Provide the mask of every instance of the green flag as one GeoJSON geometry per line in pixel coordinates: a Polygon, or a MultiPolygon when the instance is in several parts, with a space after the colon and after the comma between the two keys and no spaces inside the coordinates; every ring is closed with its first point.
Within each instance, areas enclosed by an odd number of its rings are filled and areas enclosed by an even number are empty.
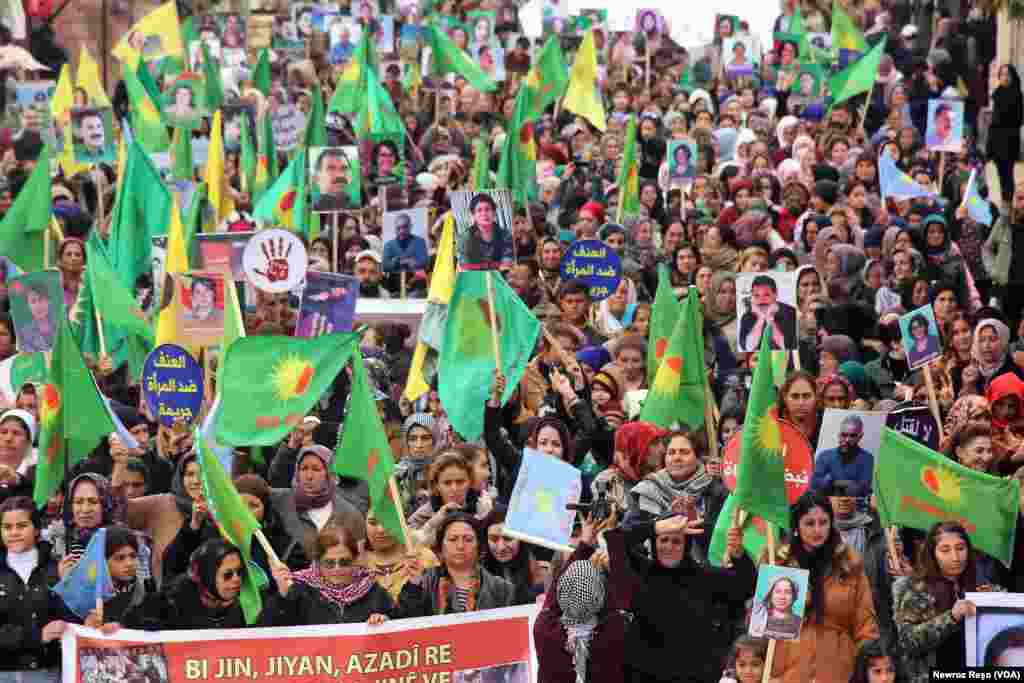
{"type": "Polygon", "coordinates": [[[536,148],[533,123],[529,117],[531,93],[531,89],[521,87],[516,97],[513,115],[502,149],[496,181],[498,187],[511,188],[514,200],[519,205],[524,205],[537,197],[536,166],[536,148]]]}
{"type": "Polygon", "coordinates": [[[449,305],[447,322],[440,355],[439,396],[452,425],[463,438],[472,441],[480,437],[483,431],[484,406],[490,395],[496,367],[490,318],[492,308],[489,302],[488,287],[493,289],[493,313],[499,339],[502,371],[508,382],[502,404],[507,401],[521,379],[540,333],[540,323],[499,274],[488,271],[467,271],[459,273],[449,305]]]}
{"type": "Polygon", "coordinates": [[[1013,478],[999,478],[969,469],[914,440],[889,428],[884,428],[878,453],[875,459],[873,484],[880,521],[883,527],[899,525],[927,531],[937,522],[949,520],[959,522],[967,531],[975,547],[1010,566],[1014,548],[1019,506],[1020,482],[1013,478]]]}
{"type": "Polygon", "coordinates": [[[616,222],[621,223],[625,216],[637,215],[640,211],[638,163],[636,147],[637,140],[636,129],[636,116],[632,114],[627,127],[626,138],[621,166],[617,179],[617,185],[619,197],[616,222]]]}
{"type": "Polygon", "coordinates": [[[884,37],[877,45],[861,58],[830,78],[828,84],[833,100],[833,106],[861,94],[870,92],[878,76],[878,71],[881,58],[884,53],[888,37],[884,37]]]}
{"type": "Polygon", "coordinates": [[[254,141],[252,140],[248,125],[242,125],[240,135],[239,169],[242,191],[250,193],[250,195],[254,193],[257,170],[257,156],[254,141]]]}
{"type": "Polygon", "coordinates": [[[797,3],[793,16],[791,17],[787,32],[798,37],[798,53],[800,59],[805,59],[810,56],[811,48],[807,33],[804,27],[801,9],[799,3],[797,3]]]}
{"type": "MultiPolygon", "coordinates": [[[[194,161],[192,149],[192,134],[190,130],[182,128],[175,128],[172,136],[171,159],[171,174],[174,179],[178,180],[193,181],[195,176],[194,169],[194,161]]],[[[243,132],[247,126],[242,126],[243,132]]]]}
{"type": "Polygon", "coordinates": [[[258,133],[258,146],[257,167],[255,185],[254,204],[266,190],[278,178],[277,152],[274,140],[272,118],[268,110],[261,118],[258,133]]]}
{"type": "Polygon", "coordinates": [[[356,350],[352,358],[352,382],[341,436],[337,445],[334,462],[335,471],[340,475],[366,481],[370,491],[370,508],[379,523],[400,543],[404,541],[401,520],[402,511],[391,495],[390,482],[394,469],[391,447],[379,415],[360,352],[356,350]]]}
{"type": "MultiPolygon", "coordinates": [[[[748,517],[742,528],[742,544],[745,551],[752,561],[757,563],[767,542],[767,531],[769,526],[773,527],[776,539],[782,539],[783,529],[776,525],[767,523],[760,516],[748,517]]],[[[729,495],[718,516],[709,548],[708,557],[712,566],[721,567],[727,545],[727,534],[732,525],[736,505],[734,496],[729,495]]]]}
{"type": "Polygon", "coordinates": [[[526,80],[526,87],[531,90],[530,101],[530,108],[527,115],[532,120],[538,119],[545,110],[565,94],[569,81],[569,72],[564,60],[559,36],[551,36],[538,54],[526,80]]]}
{"type": "Polygon", "coordinates": [[[96,386],[79,349],[72,336],[67,319],[62,319],[54,345],[48,380],[39,393],[39,412],[40,432],[33,501],[42,508],[61,484],[67,470],[84,460],[97,444],[108,436],[115,428],[108,409],[96,386]],[[64,463],[69,456],[70,462],[64,463]]]}
{"type": "Polygon", "coordinates": [[[121,71],[130,103],[133,139],[138,141],[148,153],[165,152],[171,143],[163,117],[159,91],[149,74],[148,68],[141,58],[134,70],[126,65],[121,71]]]}
{"type": "Polygon", "coordinates": [[[302,146],[307,148],[312,147],[319,147],[328,146],[327,137],[324,106],[322,96],[319,85],[315,85],[311,97],[311,109],[308,115],[302,146]]]}
{"type": "Polygon", "coordinates": [[[51,223],[51,183],[49,146],[44,146],[34,169],[0,223],[0,254],[8,258],[24,272],[31,272],[43,269],[45,249],[44,242],[51,223]]]}
{"type": "Polygon", "coordinates": [[[639,419],[669,429],[678,421],[693,429],[698,429],[705,423],[705,390],[706,384],[704,356],[703,324],[699,296],[696,287],[691,287],[668,345],[660,348],[659,366],[643,405],[639,419]]]}
{"type": "Polygon", "coordinates": [[[668,268],[664,265],[658,265],[658,284],[651,310],[648,339],[647,366],[648,385],[653,384],[658,368],[671,339],[680,315],[680,306],[671,283],[668,268]]]}
{"type": "Polygon", "coordinates": [[[832,50],[846,50],[863,53],[868,51],[867,43],[863,34],[854,21],[845,11],[838,0],[833,0],[832,10],[831,41],[832,50]]]}
{"type": "Polygon", "coordinates": [[[757,515],[783,528],[789,528],[789,507],[785,486],[785,475],[781,434],[776,415],[777,393],[774,383],[774,374],[771,361],[771,348],[770,331],[766,328],[762,339],[749,397],[741,442],[741,456],[738,468],[734,493],[735,504],[745,510],[751,515],[757,515]]]}
{"type": "Polygon", "coordinates": [[[485,73],[469,54],[459,48],[449,37],[442,28],[430,21],[422,28],[426,44],[431,48],[432,62],[432,74],[436,77],[441,77],[449,73],[455,73],[463,76],[474,88],[483,92],[493,92],[498,88],[494,80],[485,73]]]}
{"type": "Polygon", "coordinates": [[[122,284],[132,292],[138,275],[152,272],[152,237],[166,235],[172,199],[150,157],[135,139],[127,147],[124,176],[113,207],[109,241],[111,262],[122,284]]]}
{"type": "Polygon", "coordinates": [[[125,331],[148,341],[152,344],[155,340],[154,332],[144,312],[139,308],[131,291],[124,287],[113,268],[104,250],[97,248],[90,240],[86,245],[88,267],[86,271],[93,293],[103,293],[95,298],[94,303],[105,324],[120,327],[125,331]]]}
{"type": "Polygon", "coordinates": [[[197,428],[194,441],[197,447],[204,498],[211,514],[225,540],[240,551],[247,570],[244,574],[240,593],[238,597],[247,625],[255,624],[262,610],[261,590],[268,584],[268,580],[261,568],[252,561],[252,544],[254,535],[260,530],[260,524],[242,498],[220,462],[213,453],[207,441],[197,428]]]}
{"type": "Polygon", "coordinates": [[[268,48],[264,47],[260,51],[257,64],[253,74],[253,81],[255,88],[261,92],[264,96],[269,97],[271,89],[271,69],[268,48]]]}
{"type": "Polygon", "coordinates": [[[328,108],[331,113],[351,114],[357,111],[365,95],[367,78],[369,73],[378,73],[378,64],[375,41],[370,31],[364,31],[354,51],[351,61],[346,65],[340,76],[328,108]]]}
{"type": "Polygon", "coordinates": [[[367,92],[360,106],[355,126],[356,135],[361,139],[369,139],[375,141],[390,140],[396,144],[400,150],[404,149],[405,127],[400,116],[395,108],[390,95],[380,82],[379,78],[373,71],[367,74],[367,92]]]}
{"type": "Polygon", "coordinates": [[[311,339],[279,336],[259,336],[237,339],[227,350],[222,361],[225,367],[220,388],[223,406],[217,417],[215,435],[217,442],[224,445],[274,445],[298,425],[332,383],[358,345],[359,333],[354,333],[330,334],[311,339]]]}
{"type": "Polygon", "coordinates": [[[200,41],[203,57],[203,72],[205,79],[205,86],[206,104],[210,112],[215,112],[223,106],[225,99],[220,67],[211,57],[206,41],[200,41]]]}
{"type": "Polygon", "coordinates": [[[488,189],[490,185],[489,160],[489,151],[487,143],[482,139],[479,138],[473,142],[474,152],[474,158],[471,177],[472,185],[472,189],[476,191],[488,189]]]}
{"type": "Polygon", "coordinates": [[[253,216],[276,226],[282,226],[290,230],[307,235],[309,230],[308,201],[306,196],[307,176],[307,150],[301,148],[271,187],[264,192],[254,207],[253,216]]]}

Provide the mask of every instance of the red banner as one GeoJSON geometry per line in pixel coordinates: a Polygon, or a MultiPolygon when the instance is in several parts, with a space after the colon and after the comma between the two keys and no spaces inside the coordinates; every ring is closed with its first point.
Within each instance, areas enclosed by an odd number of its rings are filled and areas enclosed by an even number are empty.
{"type": "Polygon", "coordinates": [[[181,683],[211,681],[218,683],[251,683],[255,681],[291,683],[324,683],[340,681],[347,683],[536,683],[536,666],[532,643],[532,623],[539,608],[530,606],[428,618],[398,620],[379,626],[337,625],[279,628],[148,632],[124,630],[108,637],[83,627],[69,627],[63,638],[63,683],[181,683]]]}

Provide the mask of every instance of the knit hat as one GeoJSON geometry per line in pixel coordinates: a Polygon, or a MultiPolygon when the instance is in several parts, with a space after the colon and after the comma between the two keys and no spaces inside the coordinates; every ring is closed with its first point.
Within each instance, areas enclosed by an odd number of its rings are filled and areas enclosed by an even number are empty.
{"type": "Polygon", "coordinates": [[[615,378],[610,373],[602,371],[595,374],[591,382],[592,385],[597,385],[601,386],[607,390],[613,400],[618,399],[619,395],[619,385],[615,378]]]}

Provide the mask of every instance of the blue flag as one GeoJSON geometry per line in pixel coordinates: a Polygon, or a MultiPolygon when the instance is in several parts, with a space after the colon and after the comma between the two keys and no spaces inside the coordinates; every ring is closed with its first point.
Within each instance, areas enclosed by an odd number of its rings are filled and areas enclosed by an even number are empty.
{"type": "Polygon", "coordinates": [[[929,198],[936,197],[935,193],[928,190],[919,184],[908,174],[900,169],[887,151],[880,156],[878,165],[881,194],[884,199],[891,196],[903,199],[910,199],[922,197],[929,198]]]}
{"type": "Polygon", "coordinates": [[[73,568],[53,589],[64,601],[70,610],[84,620],[96,607],[97,600],[105,600],[113,596],[114,590],[106,559],[106,528],[100,528],[91,538],[84,554],[73,568]]]}
{"type": "Polygon", "coordinates": [[[566,509],[566,505],[578,503],[582,490],[581,472],[563,461],[530,448],[524,448],[520,468],[508,508],[504,531],[509,536],[551,549],[564,550],[568,548],[576,511],[566,509]]]}
{"type": "Polygon", "coordinates": [[[977,169],[973,169],[971,173],[967,186],[964,191],[963,204],[966,208],[969,216],[975,221],[983,224],[987,226],[991,226],[993,219],[991,204],[980,196],[977,185],[977,169]]]}

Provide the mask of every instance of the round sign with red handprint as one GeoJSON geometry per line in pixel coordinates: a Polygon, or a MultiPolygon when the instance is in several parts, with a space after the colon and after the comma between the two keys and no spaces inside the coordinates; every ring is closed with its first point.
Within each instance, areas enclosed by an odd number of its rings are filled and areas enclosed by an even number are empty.
{"type": "Polygon", "coordinates": [[[291,291],[304,281],[308,263],[307,251],[297,236],[287,230],[279,229],[272,229],[256,233],[247,243],[243,256],[243,264],[246,277],[257,289],[272,293],[279,293],[291,291]]]}

